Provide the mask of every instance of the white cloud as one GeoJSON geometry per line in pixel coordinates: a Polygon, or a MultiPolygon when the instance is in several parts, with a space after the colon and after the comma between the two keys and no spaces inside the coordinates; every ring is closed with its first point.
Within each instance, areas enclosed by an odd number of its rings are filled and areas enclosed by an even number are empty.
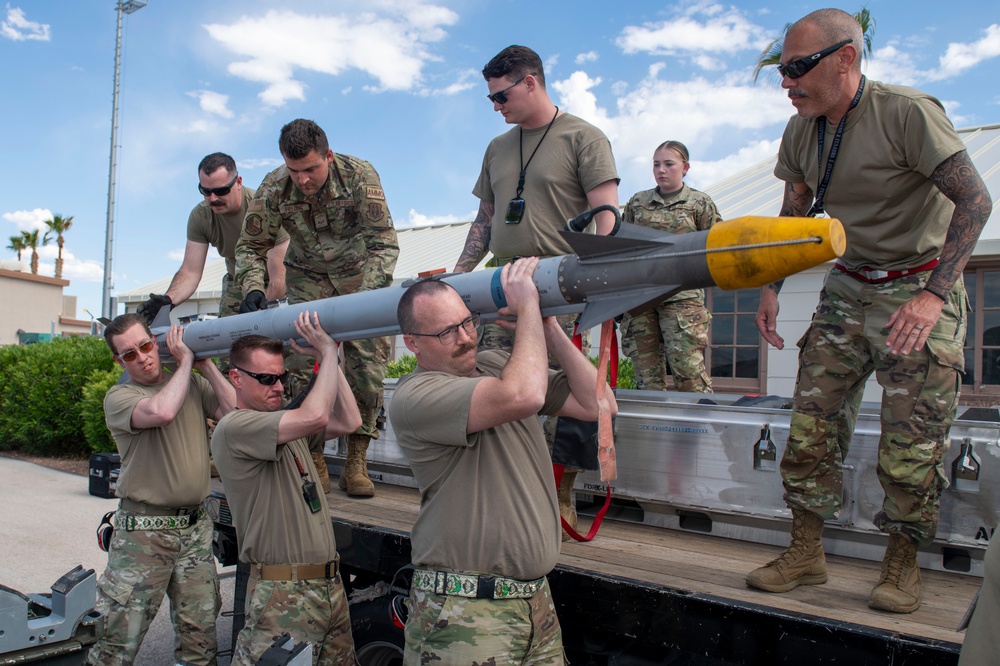
{"type": "Polygon", "coordinates": [[[471,222],[475,217],[478,211],[474,210],[465,215],[426,215],[419,213],[414,209],[410,209],[408,219],[405,223],[398,225],[401,228],[415,227],[439,224],[445,224],[465,222],[471,222]]]}
{"type": "Polygon", "coordinates": [[[16,225],[19,231],[32,231],[36,229],[43,230],[47,228],[44,221],[52,219],[53,215],[50,210],[37,208],[32,210],[22,210],[3,213],[2,218],[16,225]]]}
{"type": "Polygon", "coordinates": [[[198,99],[200,107],[203,111],[229,119],[234,117],[234,113],[228,108],[229,95],[219,93],[212,91],[200,90],[187,93],[190,96],[198,99]]]}
{"type": "Polygon", "coordinates": [[[575,59],[575,64],[579,65],[583,64],[587,62],[592,62],[597,61],[599,57],[596,51],[589,51],[589,52],[578,54],[575,59]]]}
{"type": "Polygon", "coordinates": [[[8,4],[6,19],[0,23],[0,35],[14,41],[34,40],[39,41],[51,41],[50,25],[27,20],[23,10],[19,8],[11,8],[8,4]]]}
{"type": "Polygon", "coordinates": [[[422,81],[424,64],[438,59],[428,51],[428,46],[446,37],[444,27],[457,23],[458,15],[449,9],[430,4],[414,3],[375,2],[369,5],[380,10],[338,15],[312,15],[283,10],[271,10],[261,17],[244,16],[229,24],[209,24],[204,26],[211,37],[242,59],[230,64],[227,71],[235,76],[264,84],[265,89],[258,95],[265,105],[279,107],[291,100],[306,100],[306,85],[295,77],[296,69],[339,77],[350,70],[358,70],[371,76],[378,83],[364,87],[374,91],[415,89],[422,81]]]}
{"type": "Polygon", "coordinates": [[[175,262],[179,263],[183,261],[184,255],[184,248],[179,248],[169,251],[167,254],[167,258],[175,262]]]}
{"type": "Polygon", "coordinates": [[[481,74],[479,70],[471,69],[467,69],[459,73],[457,80],[441,88],[435,88],[427,87],[420,90],[418,94],[425,97],[430,96],[450,96],[477,87],[480,83],[481,74]]]}
{"type": "Polygon", "coordinates": [[[765,30],[749,21],[739,10],[705,2],[696,4],[686,9],[683,15],[669,18],[661,22],[648,22],[640,26],[626,26],[616,39],[616,43],[626,54],[645,53],[656,55],[674,55],[686,53],[731,53],[750,48],[761,48],[769,42],[763,35],[765,30]]]}
{"type": "Polygon", "coordinates": [[[933,81],[942,80],[961,74],[983,61],[996,57],[1000,54],[1000,24],[993,24],[984,30],[984,36],[979,40],[970,44],[956,43],[950,43],[944,55],[939,58],[939,68],[928,72],[928,79],[933,81]]]}
{"type": "MultiPolygon", "coordinates": [[[[275,158],[255,158],[253,159],[238,159],[237,162],[238,169],[243,170],[252,170],[260,168],[266,169],[269,171],[274,169],[283,164],[282,160],[275,158]]],[[[244,185],[246,184],[245,180],[244,185]]]]}

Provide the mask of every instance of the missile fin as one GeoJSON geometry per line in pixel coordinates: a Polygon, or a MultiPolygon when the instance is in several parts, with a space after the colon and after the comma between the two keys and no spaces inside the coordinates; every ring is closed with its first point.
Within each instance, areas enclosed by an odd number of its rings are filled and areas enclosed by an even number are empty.
{"type": "Polygon", "coordinates": [[[626,293],[618,292],[599,295],[595,297],[588,297],[585,307],[580,317],[579,330],[587,330],[596,326],[609,319],[638,308],[666,297],[666,295],[679,289],[676,285],[659,286],[633,290],[626,293]]]}
{"type": "Polygon", "coordinates": [[[161,307],[154,320],[149,326],[151,330],[155,329],[164,328],[169,330],[170,326],[171,326],[170,315],[171,306],[168,304],[161,307]]]}
{"type": "Polygon", "coordinates": [[[570,245],[576,255],[582,259],[613,255],[627,251],[642,250],[662,250],[664,246],[672,244],[672,234],[652,229],[629,224],[623,224],[622,229],[617,236],[601,236],[590,234],[563,231],[559,232],[570,245]]]}

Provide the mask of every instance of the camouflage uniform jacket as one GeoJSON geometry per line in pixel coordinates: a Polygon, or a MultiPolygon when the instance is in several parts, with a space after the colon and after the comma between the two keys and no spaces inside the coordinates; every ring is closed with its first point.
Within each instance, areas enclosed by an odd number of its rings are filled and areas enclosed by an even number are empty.
{"type": "Polygon", "coordinates": [[[253,290],[264,291],[267,251],[272,248],[281,228],[287,230],[290,240],[284,263],[289,272],[289,291],[293,290],[294,273],[326,277],[340,295],[389,286],[398,255],[397,237],[378,174],[370,163],[351,156],[335,153],[326,184],[314,195],[306,196],[296,186],[283,165],[266,176],[249,205],[241,236],[236,249],[236,280],[245,295],[253,290]]]}
{"type": "MultiPolygon", "coordinates": [[[[685,184],[677,194],[665,201],[661,196],[657,188],[641,191],[632,196],[625,206],[622,221],[673,233],[683,233],[707,230],[722,219],[713,201],[707,194],[691,188],[685,184]]],[[[702,297],[702,290],[686,290],[671,296],[666,302],[702,297]]]]}

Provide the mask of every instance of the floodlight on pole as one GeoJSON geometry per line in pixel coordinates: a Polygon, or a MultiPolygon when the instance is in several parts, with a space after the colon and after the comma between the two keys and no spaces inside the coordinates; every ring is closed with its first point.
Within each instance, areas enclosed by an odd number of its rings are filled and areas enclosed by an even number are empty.
{"type": "Polygon", "coordinates": [[[123,14],[132,14],[148,4],[148,0],[119,0],[116,7],[117,19],[113,95],[113,104],[107,213],[103,290],[102,297],[102,317],[110,319],[114,317],[112,310],[112,285],[114,225],[115,194],[117,162],[118,99],[119,97],[122,30],[123,14]]]}

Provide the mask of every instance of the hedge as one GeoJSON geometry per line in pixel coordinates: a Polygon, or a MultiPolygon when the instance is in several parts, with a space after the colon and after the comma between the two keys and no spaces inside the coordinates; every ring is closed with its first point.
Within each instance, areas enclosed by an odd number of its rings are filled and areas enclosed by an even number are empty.
{"type": "Polygon", "coordinates": [[[103,402],[107,392],[113,385],[117,383],[123,371],[120,366],[115,365],[112,370],[95,370],[89,375],[87,384],[83,388],[83,396],[81,404],[82,427],[90,451],[94,453],[117,452],[117,447],[106,424],[103,402]]]}
{"type": "Polygon", "coordinates": [[[0,348],[0,449],[50,456],[82,456],[90,451],[84,433],[83,390],[94,370],[110,371],[115,365],[105,343],[101,338],[73,336],[55,339],[22,347],[10,346],[0,348]]]}

